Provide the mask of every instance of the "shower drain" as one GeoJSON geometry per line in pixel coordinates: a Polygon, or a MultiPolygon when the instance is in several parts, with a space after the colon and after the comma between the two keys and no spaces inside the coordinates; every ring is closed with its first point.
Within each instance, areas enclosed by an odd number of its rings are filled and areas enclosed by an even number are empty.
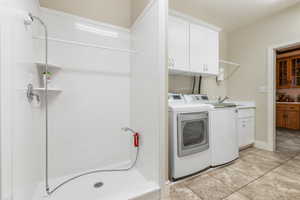
{"type": "Polygon", "coordinates": [[[94,184],[94,188],[99,188],[103,186],[105,184],[102,182],[97,182],[94,184]]]}

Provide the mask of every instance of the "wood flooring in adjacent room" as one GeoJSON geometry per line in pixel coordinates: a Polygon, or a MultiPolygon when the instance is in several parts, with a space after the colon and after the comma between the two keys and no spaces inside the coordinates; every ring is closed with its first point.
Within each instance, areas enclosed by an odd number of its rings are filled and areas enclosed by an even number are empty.
{"type": "MultiPolygon", "coordinates": [[[[278,142],[280,146],[281,142],[291,144],[295,144],[292,151],[280,147],[281,152],[270,152],[254,148],[250,148],[241,152],[240,153],[240,158],[234,163],[228,166],[209,171],[176,183],[169,185],[169,191],[165,200],[300,200],[300,155],[298,150],[298,140],[293,142],[283,139],[289,136],[279,133],[278,142]]],[[[299,138],[299,146],[300,144],[300,136],[299,138]]]]}

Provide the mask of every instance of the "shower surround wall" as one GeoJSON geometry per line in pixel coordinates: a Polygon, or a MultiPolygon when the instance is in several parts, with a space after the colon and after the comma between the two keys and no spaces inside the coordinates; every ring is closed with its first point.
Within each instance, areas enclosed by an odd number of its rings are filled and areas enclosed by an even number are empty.
{"type": "Polygon", "coordinates": [[[159,181],[159,138],[159,116],[163,115],[159,109],[160,104],[159,99],[163,99],[163,96],[159,95],[160,82],[159,55],[159,22],[158,18],[159,14],[159,2],[154,0],[155,1],[150,2],[143,12],[136,21],[132,28],[132,38],[131,42],[132,48],[135,52],[131,57],[131,114],[131,126],[137,129],[141,134],[141,147],[139,162],[137,163],[137,167],[148,180],[158,183],[159,181]]]}
{"type": "MultiPolygon", "coordinates": [[[[41,8],[41,16],[49,27],[49,63],[62,67],[49,84],[49,88],[60,88],[63,92],[49,96],[49,149],[50,155],[49,166],[51,185],[57,184],[55,179],[99,168],[118,168],[126,166],[135,159],[135,150],[132,143],[132,134],[121,131],[122,127],[129,126],[141,134],[141,146],[138,161],[135,168],[142,178],[135,180],[141,187],[134,189],[137,193],[142,194],[142,188],[151,195],[150,199],[159,199],[158,194],[160,177],[159,152],[159,127],[160,105],[159,98],[160,84],[156,80],[160,75],[158,50],[159,44],[159,34],[158,1],[152,1],[146,8],[130,30],[94,21],[45,8],[41,8]]],[[[43,36],[34,37],[36,46],[37,60],[43,63],[43,36]]],[[[128,179],[128,175],[123,179],[128,179]]]]}
{"type": "MultiPolygon", "coordinates": [[[[48,87],[60,88],[62,92],[55,95],[50,95],[49,104],[49,147],[50,157],[49,162],[50,178],[60,177],[93,169],[122,165],[130,163],[131,135],[123,132],[121,128],[130,125],[130,57],[131,53],[130,46],[130,33],[127,29],[100,23],[64,13],[42,8],[41,13],[42,18],[48,26],[49,36],[49,63],[63,67],[52,80],[48,87]]],[[[39,61],[43,63],[43,37],[34,37],[39,61]]]]}
{"type": "Polygon", "coordinates": [[[29,104],[26,98],[26,85],[31,82],[36,87],[41,87],[36,62],[44,63],[44,41],[43,32],[38,23],[25,27],[23,23],[24,16],[31,12],[44,20],[49,30],[49,62],[62,68],[53,76],[48,88],[59,88],[62,92],[49,92],[49,168],[51,189],[56,185],[55,179],[65,180],[66,176],[101,168],[114,168],[123,167],[132,161],[134,154],[131,135],[120,130],[123,126],[130,126],[141,134],[140,154],[136,167],[131,171],[124,173],[108,173],[85,177],[67,185],[48,199],[91,199],[108,198],[114,195],[122,195],[130,197],[147,193],[149,199],[159,199],[159,183],[161,183],[161,158],[160,138],[164,138],[164,114],[159,113],[164,111],[164,81],[165,71],[163,59],[158,57],[165,51],[159,44],[162,40],[159,35],[163,28],[159,16],[162,9],[158,0],[150,3],[130,30],[47,9],[38,10],[38,2],[31,0],[25,3],[20,0],[12,0],[0,5],[0,54],[1,96],[1,200],[22,200],[41,199],[41,194],[44,190],[45,137],[44,101],[41,105],[29,104]],[[105,181],[105,187],[100,191],[94,189],[91,184],[101,179],[105,181]],[[115,189],[124,192],[116,194],[115,189]]]}
{"type": "Polygon", "coordinates": [[[23,23],[24,16],[31,12],[38,15],[38,1],[34,0],[27,0],[26,3],[22,0],[5,0],[0,2],[0,68],[1,92],[0,96],[1,108],[1,166],[1,193],[0,200],[28,200],[32,198],[37,183],[42,175],[40,148],[41,135],[40,128],[40,109],[32,105],[30,105],[25,97],[25,89],[28,83],[37,84],[37,79],[33,78],[37,70],[32,61],[34,56],[33,50],[32,35],[33,27],[26,28],[23,23]]]}

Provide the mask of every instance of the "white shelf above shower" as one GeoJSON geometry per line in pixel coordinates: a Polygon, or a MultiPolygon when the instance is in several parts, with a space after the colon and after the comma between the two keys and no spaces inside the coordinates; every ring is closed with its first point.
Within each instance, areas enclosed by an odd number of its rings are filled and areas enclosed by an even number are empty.
{"type": "MultiPolygon", "coordinates": [[[[52,64],[48,64],[48,70],[53,73],[55,73],[61,70],[61,67],[57,66],[59,65],[52,64]]],[[[42,72],[43,71],[44,71],[46,66],[45,63],[39,62],[37,62],[35,63],[39,70],[40,68],[42,72]]]]}

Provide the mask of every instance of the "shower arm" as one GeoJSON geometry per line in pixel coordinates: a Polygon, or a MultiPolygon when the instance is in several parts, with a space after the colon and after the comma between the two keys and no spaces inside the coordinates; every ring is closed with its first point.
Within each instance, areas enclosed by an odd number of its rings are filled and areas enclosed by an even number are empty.
{"type": "Polygon", "coordinates": [[[36,20],[42,25],[44,29],[45,39],[45,62],[44,85],[45,89],[44,93],[45,109],[45,188],[48,195],[52,194],[51,193],[49,185],[49,176],[48,163],[49,159],[48,144],[48,83],[47,79],[48,71],[48,29],[46,25],[41,18],[40,18],[36,16],[32,15],[32,13],[29,13],[27,17],[24,20],[24,24],[26,25],[30,25],[36,20]]]}

